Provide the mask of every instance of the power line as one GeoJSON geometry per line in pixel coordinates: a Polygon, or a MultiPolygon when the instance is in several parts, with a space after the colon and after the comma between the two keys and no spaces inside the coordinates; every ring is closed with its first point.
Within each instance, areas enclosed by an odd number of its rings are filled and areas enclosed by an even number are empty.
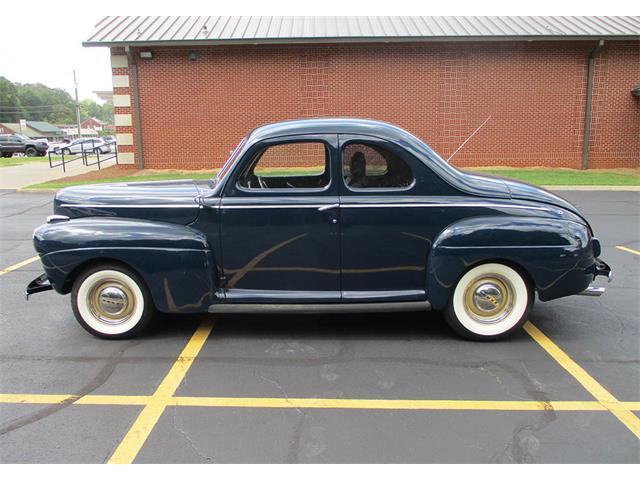
{"type": "Polygon", "coordinates": [[[73,104],[58,104],[54,105],[35,105],[19,106],[20,107],[13,106],[6,106],[0,105],[0,110],[14,110],[37,109],[51,109],[60,107],[67,108],[65,107],[73,108],[73,104]]]}

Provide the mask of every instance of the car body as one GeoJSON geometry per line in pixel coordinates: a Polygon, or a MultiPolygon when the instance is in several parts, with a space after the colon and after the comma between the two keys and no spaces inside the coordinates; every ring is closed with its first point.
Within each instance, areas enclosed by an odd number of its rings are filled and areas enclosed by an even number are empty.
{"type": "Polygon", "coordinates": [[[424,142],[396,126],[370,120],[335,118],[283,122],[256,128],[241,141],[215,178],[209,182],[177,181],[122,183],[70,187],[57,192],[54,203],[55,215],[34,233],[34,244],[46,272],[27,287],[28,294],[52,288],[61,294],[72,292],[72,305],[80,323],[92,333],[109,339],[130,336],[142,329],[139,324],[124,326],[132,317],[145,324],[152,316],[132,310],[131,303],[168,313],[229,312],[333,312],[442,310],[455,330],[468,338],[484,340],[504,337],[524,323],[536,293],[541,302],[579,293],[600,294],[604,288],[589,286],[597,275],[610,275],[610,268],[599,259],[600,245],[587,221],[571,203],[545,190],[521,182],[463,172],[446,163],[424,142]]]}
{"type": "Polygon", "coordinates": [[[62,154],[66,155],[75,154],[92,154],[98,152],[104,154],[111,152],[111,146],[101,138],[80,138],[62,145],[56,146],[52,151],[56,154],[62,154]]]}
{"type": "Polygon", "coordinates": [[[0,134],[0,154],[4,157],[11,157],[16,153],[20,153],[30,157],[39,156],[45,156],[49,147],[47,140],[35,140],[21,134],[13,133],[15,134],[0,134]]]}

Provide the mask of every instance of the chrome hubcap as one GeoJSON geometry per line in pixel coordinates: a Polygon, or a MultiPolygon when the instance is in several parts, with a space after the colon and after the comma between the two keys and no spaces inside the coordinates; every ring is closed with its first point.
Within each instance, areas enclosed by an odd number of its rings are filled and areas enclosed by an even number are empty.
{"type": "Polygon", "coordinates": [[[105,312],[111,315],[117,315],[126,309],[128,302],[126,294],[123,290],[114,286],[103,288],[99,294],[98,301],[101,309],[105,312]]]}
{"type": "Polygon", "coordinates": [[[512,310],[515,297],[513,288],[508,280],[500,276],[486,276],[476,279],[470,283],[465,292],[465,308],[468,314],[476,321],[482,323],[496,323],[507,317],[512,310]]]}
{"type": "Polygon", "coordinates": [[[127,285],[116,280],[107,280],[98,284],[91,289],[89,293],[88,303],[91,311],[97,320],[108,325],[115,325],[123,323],[130,318],[135,306],[135,297],[127,285]]]}

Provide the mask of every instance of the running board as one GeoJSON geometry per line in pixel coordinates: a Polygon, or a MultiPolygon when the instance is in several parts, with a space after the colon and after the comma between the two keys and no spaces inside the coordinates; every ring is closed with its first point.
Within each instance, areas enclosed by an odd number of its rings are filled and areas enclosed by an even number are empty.
{"type": "Polygon", "coordinates": [[[223,303],[212,305],[208,308],[208,313],[218,313],[269,314],[287,314],[291,313],[300,314],[339,313],[379,313],[408,311],[431,310],[431,304],[427,301],[412,301],[410,302],[392,302],[370,303],[343,303],[339,304],[333,303],[321,304],[235,304],[223,303]]]}

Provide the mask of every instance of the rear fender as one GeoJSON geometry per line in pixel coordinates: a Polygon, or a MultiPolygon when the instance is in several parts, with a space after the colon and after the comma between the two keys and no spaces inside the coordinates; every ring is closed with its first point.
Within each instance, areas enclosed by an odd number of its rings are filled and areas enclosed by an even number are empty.
{"type": "Polygon", "coordinates": [[[445,308],[457,282],[466,271],[481,263],[494,262],[507,264],[519,270],[538,293],[540,300],[544,301],[581,292],[593,278],[596,262],[589,230],[585,225],[569,220],[528,217],[475,217],[462,220],[449,226],[436,238],[429,256],[427,268],[427,296],[433,308],[440,310],[445,308]]]}

